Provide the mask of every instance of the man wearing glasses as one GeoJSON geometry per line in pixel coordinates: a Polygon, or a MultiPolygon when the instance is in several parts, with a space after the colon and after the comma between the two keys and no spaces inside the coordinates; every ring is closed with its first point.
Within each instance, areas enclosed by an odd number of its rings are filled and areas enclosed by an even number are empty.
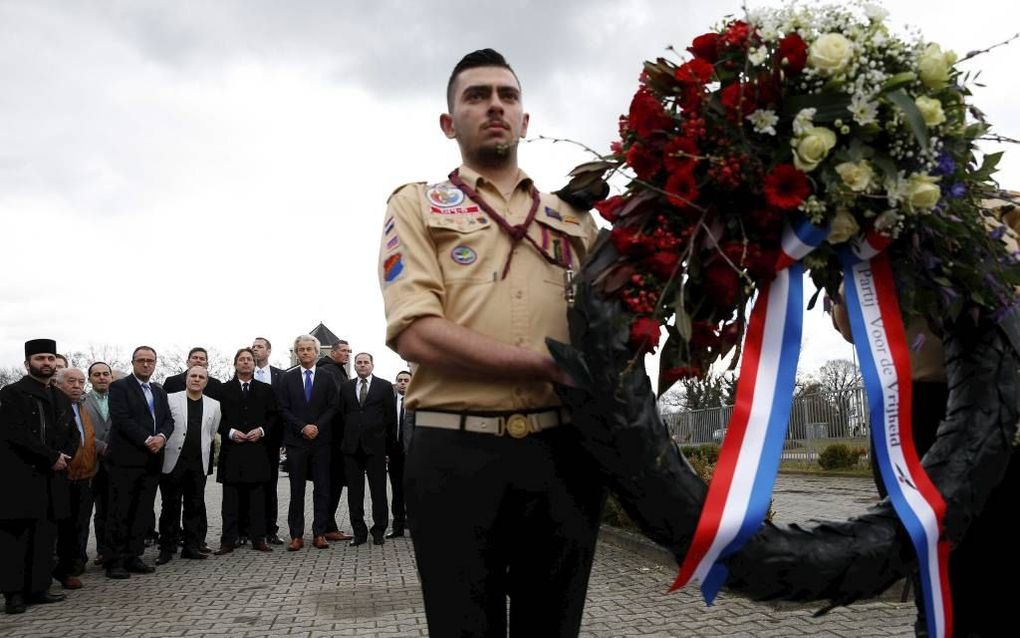
{"type": "Polygon", "coordinates": [[[174,428],[166,393],[160,385],[149,382],[156,365],[156,352],[149,346],[139,346],[132,354],[133,374],[112,383],[109,390],[109,405],[111,428],[107,456],[109,467],[109,518],[107,524],[109,556],[105,557],[106,575],[110,578],[121,579],[130,577],[130,573],[152,573],[155,568],[144,563],[140,558],[144,550],[143,542],[149,515],[153,510],[154,500],[162,468],[163,448],[174,428]]]}

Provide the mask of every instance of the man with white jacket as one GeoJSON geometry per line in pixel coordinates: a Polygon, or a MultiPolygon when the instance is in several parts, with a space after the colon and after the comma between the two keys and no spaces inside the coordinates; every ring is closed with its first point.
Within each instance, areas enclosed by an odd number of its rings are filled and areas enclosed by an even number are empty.
{"type": "Polygon", "coordinates": [[[164,564],[170,561],[175,553],[180,540],[177,530],[183,529],[183,548],[180,557],[191,559],[205,559],[207,555],[200,551],[202,542],[201,522],[205,517],[204,491],[211,460],[211,447],[221,419],[219,402],[202,394],[209,380],[208,371],[200,364],[187,369],[185,383],[186,390],[167,395],[175,428],[166,446],[159,486],[162,500],[162,506],[159,522],[160,551],[155,564],[164,564]],[[183,505],[183,526],[181,525],[182,501],[183,505]]]}

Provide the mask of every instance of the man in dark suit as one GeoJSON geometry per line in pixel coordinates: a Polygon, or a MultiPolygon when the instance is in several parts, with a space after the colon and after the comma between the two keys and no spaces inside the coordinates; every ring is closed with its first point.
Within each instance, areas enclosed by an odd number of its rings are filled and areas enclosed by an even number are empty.
{"type": "Polygon", "coordinates": [[[131,573],[151,573],[156,569],[140,559],[144,549],[143,538],[152,512],[163,461],[163,448],[175,428],[166,393],[161,385],[149,382],[157,361],[155,349],[140,345],[132,354],[133,374],[112,383],[109,392],[109,405],[112,425],[107,455],[110,478],[109,493],[109,516],[107,524],[109,556],[105,557],[106,576],[117,579],[128,578],[131,573]]]}
{"type": "MultiPolygon", "coordinates": [[[[208,354],[206,349],[202,347],[194,347],[189,351],[187,360],[185,370],[179,374],[170,376],[165,379],[162,386],[168,395],[186,390],[186,381],[187,371],[196,365],[204,367],[208,370],[208,354]]],[[[213,399],[219,400],[219,393],[222,382],[213,377],[209,376],[207,385],[203,394],[213,399]]]]}
{"type": "Polygon", "coordinates": [[[355,358],[356,378],[345,383],[341,391],[341,409],[344,425],[342,448],[345,458],[348,488],[348,502],[354,537],[350,545],[357,546],[367,542],[368,530],[364,518],[364,486],[367,473],[372,500],[373,525],[371,530],[374,544],[382,545],[388,522],[385,461],[388,434],[396,428],[397,417],[393,386],[390,382],[372,375],[374,367],[372,355],[360,352],[355,358]]]}
{"type": "MultiPolygon", "coordinates": [[[[341,449],[343,428],[342,415],[338,412],[333,427],[332,443],[330,459],[330,492],[329,513],[326,537],[327,541],[338,541],[351,540],[352,537],[340,530],[337,521],[337,514],[344,488],[347,484],[344,459],[344,455],[341,449]]],[[[342,339],[332,346],[329,356],[320,358],[317,365],[323,370],[331,373],[336,381],[338,389],[348,380],[347,367],[351,350],[349,343],[342,339]]]]}
{"type": "Polygon", "coordinates": [[[234,359],[235,377],[222,385],[220,403],[222,418],[219,431],[222,442],[217,478],[223,485],[222,513],[223,527],[220,548],[214,554],[223,555],[231,552],[238,546],[239,530],[239,513],[244,512],[247,517],[245,528],[254,550],[265,552],[272,551],[266,542],[264,489],[270,474],[269,459],[265,446],[277,421],[277,405],[272,385],[254,380],[255,355],[251,349],[243,348],[236,353],[234,359]]]}
{"type": "MultiPolygon", "coordinates": [[[[283,445],[284,429],[281,422],[273,424],[263,444],[269,460],[269,477],[264,487],[265,530],[267,543],[274,545],[281,545],[285,542],[279,537],[278,514],[278,481],[280,465],[280,450],[283,445]]],[[[270,364],[270,357],[272,349],[270,341],[263,337],[256,337],[251,348],[255,359],[254,380],[271,385],[275,393],[279,388],[284,371],[270,364]]],[[[244,506],[242,501],[239,523],[239,533],[244,537],[248,536],[245,522],[248,518],[244,513],[244,506]]]]}
{"type": "Polygon", "coordinates": [[[393,518],[392,531],[388,534],[387,538],[403,537],[406,525],[406,512],[403,481],[405,454],[404,448],[406,436],[405,427],[405,420],[404,397],[412,376],[410,371],[402,371],[396,375],[394,384],[395,394],[394,401],[397,418],[393,430],[387,435],[387,468],[389,475],[392,494],[391,510],[393,518]]]}
{"type": "Polygon", "coordinates": [[[70,514],[66,469],[80,442],[69,398],[49,384],[56,368],[56,345],[52,339],[35,339],[25,343],[25,364],[28,374],[19,381],[0,389],[0,485],[4,486],[0,499],[0,587],[6,598],[5,612],[9,614],[24,613],[28,604],[57,602],[65,599],[63,594],[49,592],[57,528],[56,521],[70,514]]]}
{"type": "Polygon", "coordinates": [[[109,387],[113,380],[113,369],[104,362],[98,361],[88,367],[88,377],[93,389],[86,395],[83,406],[95,428],[95,444],[98,462],[97,472],[91,481],[95,506],[94,523],[96,542],[96,565],[102,564],[107,553],[106,540],[106,525],[108,514],[108,497],[109,483],[107,463],[107,453],[111,423],[109,412],[109,387]]]}
{"type": "Polygon", "coordinates": [[[313,525],[314,547],[321,549],[329,548],[326,538],[329,498],[329,463],[332,422],[337,412],[338,392],[333,376],[316,369],[316,357],[319,351],[319,340],[310,335],[301,335],[294,341],[294,350],[300,365],[284,373],[278,392],[280,412],[284,422],[291,491],[288,520],[291,540],[287,550],[296,551],[303,547],[305,481],[310,471],[313,479],[313,525]]]}

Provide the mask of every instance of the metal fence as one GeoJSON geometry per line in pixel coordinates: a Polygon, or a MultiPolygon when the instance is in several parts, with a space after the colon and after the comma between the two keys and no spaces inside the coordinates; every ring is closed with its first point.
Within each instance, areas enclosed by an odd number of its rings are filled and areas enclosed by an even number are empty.
{"type": "MultiPolygon", "coordinates": [[[[803,395],[794,399],[788,424],[783,456],[784,460],[814,462],[823,448],[831,442],[840,441],[867,448],[867,437],[869,433],[869,419],[867,399],[863,387],[858,387],[840,392],[822,392],[803,395]]],[[[661,415],[673,438],[680,445],[720,444],[725,436],[727,425],[733,411],[733,405],[661,415]]]]}

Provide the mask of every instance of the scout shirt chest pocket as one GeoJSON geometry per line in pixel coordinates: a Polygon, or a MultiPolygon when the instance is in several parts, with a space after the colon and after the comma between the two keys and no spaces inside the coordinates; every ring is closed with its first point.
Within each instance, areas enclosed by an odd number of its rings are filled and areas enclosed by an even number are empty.
{"type": "Polygon", "coordinates": [[[436,254],[446,282],[452,284],[493,282],[498,276],[498,263],[505,258],[508,245],[501,245],[499,229],[483,214],[445,214],[430,212],[426,221],[430,235],[436,247],[436,254]]]}
{"type": "Polygon", "coordinates": [[[536,243],[556,263],[548,263],[543,280],[548,283],[562,287],[564,283],[564,273],[568,266],[576,272],[586,253],[585,242],[586,233],[580,219],[571,213],[562,212],[544,205],[538,212],[529,233],[536,243]]]}

